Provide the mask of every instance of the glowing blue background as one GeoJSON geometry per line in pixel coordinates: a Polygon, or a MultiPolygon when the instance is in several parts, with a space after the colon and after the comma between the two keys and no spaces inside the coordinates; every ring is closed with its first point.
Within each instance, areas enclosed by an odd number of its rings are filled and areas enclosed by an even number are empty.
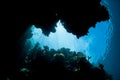
{"type": "Polygon", "coordinates": [[[45,45],[49,46],[50,49],[52,49],[52,48],[56,50],[62,48],[62,47],[69,48],[72,50],[70,51],[82,52],[87,56],[91,56],[92,58],[90,60],[91,63],[99,63],[97,62],[101,59],[104,59],[106,54],[108,53],[106,53],[107,45],[108,45],[107,41],[110,37],[109,33],[107,33],[111,25],[109,20],[107,21],[98,22],[95,26],[95,28],[91,27],[89,30],[87,35],[83,36],[78,39],[77,38],[76,36],[71,33],[69,33],[64,29],[64,25],[62,25],[61,21],[60,23],[60,19],[56,24],[56,32],[54,33],[51,32],[49,36],[45,36],[42,32],[43,31],[39,28],[37,28],[33,25],[31,26],[32,36],[30,39],[27,39],[27,42],[30,42],[32,44],[31,48],[33,48],[37,42],[38,43],[40,44],[40,47],[47,46],[45,45]]]}

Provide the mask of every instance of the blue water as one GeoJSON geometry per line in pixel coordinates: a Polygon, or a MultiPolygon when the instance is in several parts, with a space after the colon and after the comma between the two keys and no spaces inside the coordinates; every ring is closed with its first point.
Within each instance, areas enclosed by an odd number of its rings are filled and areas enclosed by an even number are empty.
{"type": "Polygon", "coordinates": [[[63,47],[65,48],[69,48],[71,51],[82,52],[87,56],[91,56],[90,62],[95,64],[99,62],[99,60],[104,59],[105,59],[106,54],[107,54],[106,52],[108,44],[107,41],[109,40],[110,36],[107,32],[110,28],[111,27],[111,23],[110,20],[106,21],[103,21],[96,23],[95,28],[91,27],[88,31],[87,35],[85,35],[79,38],[79,39],[74,35],[72,33],[68,33],[65,29],[63,24],[62,24],[60,20],[56,23],[56,32],[54,33],[51,32],[49,35],[50,36],[45,36],[42,32],[42,31],[40,28],[36,28],[35,25],[32,25],[30,29],[31,29],[32,33],[32,37],[26,40],[26,43],[31,43],[31,50],[35,45],[36,43],[40,43],[39,44],[42,49],[45,46],[49,46],[50,49],[54,49],[57,50],[63,47]]]}
{"type": "Polygon", "coordinates": [[[120,80],[120,0],[102,0],[103,5],[104,5],[108,8],[110,16],[110,18],[113,28],[111,42],[109,46],[110,47],[108,51],[108,55],[106,57],[103,61],[101,61],[104,65],[105,66],[105,70],[109,73],[112,74],[113,78],[113,80],[120,80]]]}

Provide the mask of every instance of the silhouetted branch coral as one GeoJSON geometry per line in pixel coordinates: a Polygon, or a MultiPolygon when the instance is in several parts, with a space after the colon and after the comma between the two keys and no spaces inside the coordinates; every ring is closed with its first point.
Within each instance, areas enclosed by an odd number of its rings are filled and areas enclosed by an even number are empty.
{"type": "Polygon", "coordinates": [[[54,80],[86,80],[112,80],[112,79],[111,75],[107,74],[105,70],[104,71],[104,66],[101,64],[97,67],[93,65],[87,60],[85,55],[81,52],[74,52],[69,50],[71,49],[64,48],[58,49],[60,50],[49,49],[49,47],[45,45],[43,49],[38,46],[38,43],[29,53],[28,55],[27,53],[24,62],[23,67],[20,68],[19,73],[17,77],[17,80],[24,80],[22,79],[28,80],[32,80],[47,79],[49,76],[49,79],[54,80]]]}

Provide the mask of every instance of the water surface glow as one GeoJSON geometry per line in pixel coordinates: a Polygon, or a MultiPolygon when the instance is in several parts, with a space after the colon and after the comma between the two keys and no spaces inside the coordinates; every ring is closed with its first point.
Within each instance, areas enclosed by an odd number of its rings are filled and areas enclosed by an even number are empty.
{"type": "Polygon", "coordinates": [[[49,46],[50,49],[54,49],[57,50],[63,47],[65,48],[69,48],[71,51],[82,52],[87,56],[91,56],[92,58],[90,60],[91,63],[99,63],[97,62],[101,59],[104,59],[106,54],[106,51],[108,47],[108,43],[107,42],[111,36],[110,32],[112,31],[109,32],[111,24],[110,21],[111,20],[103,21],[96,23],[95,28],[91,27],[92,28],[89,28],[87,35],[85,35],[79,38],[79,39],[74,35],[72,33],[68,33],[65,29],[63,24],[62,24],[60,20],[56,23],[56,32],[54,33],[51,32],[49,35],[50,36],[46,36],[41,32],[43,31],[39,28],[36,28],[35,25],[32,25],[30,29],[31,29],[32,33],[32,37],[26,40],[26,43],[30,42],[32,44],[31,48],[33,48],[37,42],[38,44],[39,42],[40,47],[43,48],[43,46],[49,46]]]}

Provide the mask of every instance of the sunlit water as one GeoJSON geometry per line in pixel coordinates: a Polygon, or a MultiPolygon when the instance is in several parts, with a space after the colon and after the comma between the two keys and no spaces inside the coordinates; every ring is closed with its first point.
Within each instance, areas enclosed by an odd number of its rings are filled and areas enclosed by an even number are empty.
{"type": "Polygon", "coordinates": [[[111,27],[111,23],[110,20],[106,21],[104,21],[96,23],[95,28],[91,27],[88,31],[87,35],[85,35],[79,38],[79,39],[74,35],[72,33],[68,33],[65,29],[63,24],[62,24],[60,20],[56,23],[56,32],[54,33],[51,32],[49,35],[50,36],[46,36],[41,32],[43,31],[39,28],[36,28],[35,25],[31,25],[32,37],[26,40],[26,44],[29,43],[31,43],[31,46],[29,50],[33,48],[34,48],[35,44],[38,43],[39,43],[40,47],[43,48],[45,46],[49,46],[50,49],[54,49],[57,50],[63,47],[65,48],[69,48],[71,51],[82,52],[88,57],[89,56],[91,56],[90,62],[93,63],[97,63],[100,61],[98,60],[104,59],[107,54],[107,52],[106,52],[109,45],[108,44],[109,40],[111,36],[110,30],[113,30],[109,27],[111,27]]]}

